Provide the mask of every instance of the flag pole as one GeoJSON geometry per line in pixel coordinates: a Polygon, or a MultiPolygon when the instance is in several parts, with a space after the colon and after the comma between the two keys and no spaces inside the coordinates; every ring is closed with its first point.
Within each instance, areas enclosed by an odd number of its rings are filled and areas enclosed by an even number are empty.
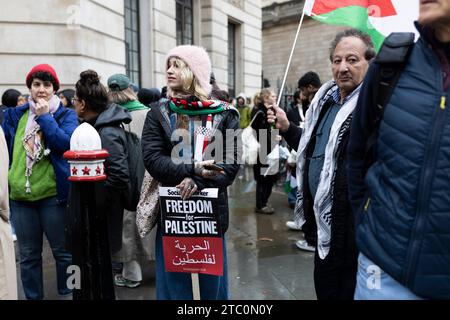
{"type": "Polygon", "coordinates": [[[279,106],[281,101],[284,89],[289,71],[293,56],[297,42],[298,39],[305,14],[305,9],[308,2],[309,1],[305,1],[305,2],[302,15],[300,21],[297,31],[292,48],[284,76],[284,77],[281,88],[279,94],[277,104],[277,106],[279,106]]]}

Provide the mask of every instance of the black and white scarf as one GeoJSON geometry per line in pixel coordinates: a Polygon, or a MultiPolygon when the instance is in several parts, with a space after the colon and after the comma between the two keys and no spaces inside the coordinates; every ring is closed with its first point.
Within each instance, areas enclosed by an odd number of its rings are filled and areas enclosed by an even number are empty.
{"type": "MultiPolygon", "coordinates": [[[[351,95],[346,98],[337,115],[332,126],[325,152],[325,157],[317,192],[314,201],[314,211],[317,225],[318,247],[318,251],[320,259],[325,259],[329,252],[331,239],[331,226],[332,220],[331,211],[333,203],[333,197],[334,179],[336,174],[338,150],[344,134],[350,128],[353,110],[356,106],[361,85],[351,93],[351,95]]],[[[304,196],[303,191],[303,179],[306,160],[305,156],[308,145],[315,127],[319,119],[320,114],[323,107],[327,101],[338,93],[339,89],[334,81],[329,81],[320,88],[312,102],[306,114],[305,121],[305,127],[298,148],[297,173],[298,194],[294,214],[294,219],[298,225],[302,226],[305,222],[303,203],[304,196]]]]}

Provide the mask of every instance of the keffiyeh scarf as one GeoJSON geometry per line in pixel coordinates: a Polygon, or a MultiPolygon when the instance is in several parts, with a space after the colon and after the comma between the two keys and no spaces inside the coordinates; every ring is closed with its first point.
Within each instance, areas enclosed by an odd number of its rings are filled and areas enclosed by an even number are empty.
{"type": "MultiPolygon", "coordinates": [[[[316,220],[318,241],[317,242],[319,257],[324,260],[330,251],[332,217],[331,212],[333,201],[334,181],[337,165],[337,151],[342,139],[343,134],[349,130],[353,111],[356,106],[361,85],[344,101],[332,126],[325,152],[325,157],[318,188],[314,202],[314,211],[316,220]]],[[[305,154],[322,109],[326,102],[338,93],[339,89],[334,81],[329,81],[320,88],[312,102],[306,114],[305,125],[304,131],[301,137],[298,149],[297,174],[298,194],[294,214],[294,219],[298,225],[302,226],[305,222],[305,217],[303,203],[304,196],[303,191],[303,179],[306,161],[305,154]]]]}

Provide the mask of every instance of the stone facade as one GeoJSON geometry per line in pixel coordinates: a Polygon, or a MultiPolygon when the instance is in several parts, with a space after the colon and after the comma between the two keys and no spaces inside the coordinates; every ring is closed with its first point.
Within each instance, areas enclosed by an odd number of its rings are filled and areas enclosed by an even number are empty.
{"type": "MultiPolygon", "coordinates": [[[[0,44],[3,72],[0,81],[0,93],[9,88],[16,88],[24,92],[28,91],[24,84],[26,73],[37,63],[48,63],[55,67],[63,88],[73,87],[81,71],[91,68],[97,71],[102,77],[103,83],[113,73],[124,73],[126,60],[125,47],[125,35],[124,0],[49,0],[42,2],[30,0],[15,0],[4,3],[0,12],[0,32],[3,40],[0,44]]],[[[211,56],[213,67],[219,86],[226,90],[228,86],[228,23],[236,24],[236,92],[245,91],[249,96],[261,88],[262,58],[262,17],[261,0],[193,0],[194,44],[205,47],[211,56]]],[[[162,87],[165,83],[165,58],[168,51],[177,44],[176,37],[176,0],[139,0],[139,6],[141,87],[162,87]]]]}
{"type": "Polygon", "coordinates": [[[3,2],[0,14],[0,27],[2,38],[0,45],[0,52],[2,64],[2,76],[0,80],[0,91],[13,87],[25,92],[28,90],[24,84],[26,75],[32,66],[41,63],[49,63],[56,69],[63,87],[73,86],[81,71],[90,68],[97,70],[102,75],[123,71],[125,58],[123,20],[123,2],[119,0],[108,1],[104,0],[48,0],[44,2],[29,0],[18,0],[3,2]]]}
{"type": "Polygon", "coordinates": [[[214,71],[220,87],[226,88],[228,77],[228,22],[236,24],[236,93],[243,91],[250,95],[260,89],[261,85],[262,41],[262,17],[261,4],[260,0],[232,1],[234,0],[201,0],[201,20],[202,28],[200,45],[204,46],[211,54],[214,71]]]}
{"type": "MultiPolygon", "coordinates": [[[[300,19],[302,10],[304,5],[304,0],[284,1],[267,0],[263,1],[266,5],[263,9],[263,75],[265,79],[269,80],[271,86],[276,92],[281,85],[286,67],[300,19]]],[[[305,17],[295,51],[286,84],[286,89],[285,93],[292,93],[297,87],[297,82],[300,77],[308,71],[314,71],[318,73],[323,83],[332,78],[329,56],[329,47],[337,32],[345,29],[345,27],[332,26],[319,23],[309,17],[305,17]]]]}

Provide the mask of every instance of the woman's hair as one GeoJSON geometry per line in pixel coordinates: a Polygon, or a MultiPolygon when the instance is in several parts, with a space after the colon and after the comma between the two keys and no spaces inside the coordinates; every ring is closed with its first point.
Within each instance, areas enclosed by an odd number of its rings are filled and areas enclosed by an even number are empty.
{"type": "Polygon", "coordinates": [[[59,95],[63,95],[66,98],[67,102],[68,103],[66,107],[71,108],[73,108],[72,101],[71,101],[75,95],[75,90],[71,89],[64,89],[66,90],[62,90],[58,93],[58,97],[59,95]]]}
{"type": "Polygon", "coordinates": [[[52,83],[53,87],[53,90],[56,91],[59,89],[59,84],[57,80],[55,79],[51,73],[44,71],[38,71],[31,75],[27,80],[27,86],[30,90],[32,84],[35,79],[38,79],[44,82],[48,82],[52,83]]]}
{"type": "Polygon", "coordinates": [[[18,90],[12,89],[7,89],[3,94],[1,100],[2,105],[9,107],[16,107],[17,105],[19,96],[21,96],[21,94],[18,90]]]}
{"type": "Polygon", "coordinates": [[[253,97],[253,104],[254,106],[258,106],[261,102],[261,92],[257,92],[253,97]]]}
{"type": "Polygon", "coordinates": [[[108,102],[107,90],[100,82],[100,78],[96,72],[92,70],[86,70],[80,74],[80,80],[76,84],[76,94],[79,100],[84,100],[86,105],[88,109],[97,113],[101,113],[106,109],[108,102]]]}
{"type": "MultiPolygon", "coordinates": [[[[169,88],[168,89],[168,96],[173,97],[184,96],[189,95],[193,95],[201,100],[208,100],[208,95],[204,89],[200,85],[198,81],[189,67],[182,59],[175,57],[167,60],[170,62],[171,59],[173,59],[177,67],[181,69],[181,78],[183,85],[181,91],[175,91],[169,88]]],[[[167,69],[170,67],[167,65],[167,69]]]]}
{"type": "Polygon", "coordinates": [[[263,104],[265,103],[267,99],[269,99],[273,92],[274,91],[268,88],[263,88],[265,89],[262,89],[260,94],[259,101],[259,102],[263,104]]]}
{"type": "Polygon", "coordinates": [[[125,104],[131,101],[138,100],[137,94],[134,91],[132,87],[129,87],[121,91],[115,91],[109,90],[108,95],[109,102],[114,103],[121,105],[125,104]]]}

